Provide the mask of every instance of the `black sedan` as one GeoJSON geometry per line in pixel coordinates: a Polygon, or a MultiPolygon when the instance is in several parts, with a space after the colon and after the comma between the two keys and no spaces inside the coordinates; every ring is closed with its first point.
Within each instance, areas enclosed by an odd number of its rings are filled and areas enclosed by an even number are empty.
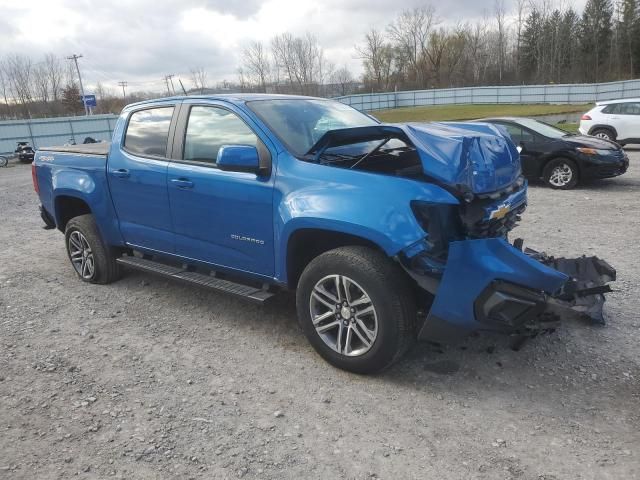
{"type": "Polygon", "coordinates": [[[589,136],[572,134],[531,118],[502,117],[483,119],[479,121],[495,124],[505,128],[520,151],[523,174],[529,178],[541,178],[553,189],[572,189],[580,180],[614,177],[625,173],[629,164],[628,157],[619,145],[611,141],[589,136]]]}

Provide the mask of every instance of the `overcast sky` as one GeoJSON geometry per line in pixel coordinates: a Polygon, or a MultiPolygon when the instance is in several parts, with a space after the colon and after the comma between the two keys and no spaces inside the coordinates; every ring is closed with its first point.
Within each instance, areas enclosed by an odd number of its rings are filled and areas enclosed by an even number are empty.
{"type": "MultiPolygon", "coordinates": [[[[207,70],[210,83],[222,80],[237,81],[236,71],[243,46],[252,40],[268,41],[272,36],[287,31],[298,35],[309,31],[317,37],[324,48],[327,58],[338,66],[346,65],[356,73],[360,73],[360,61],[355,58],[354,45],[360,43],[364,33],[372,27],[383,28],[402,10],[426,3],[415,0],[171,0],[0,0],[0,54],[21,53],[39,57],[48,51],[58,55],[83,54],[80,64],[86,84],[91,85],[98,81],[113,87],[121,80],[128,80],[131,90],[159,90],[163,87],[162,75],[175,74],[189,84],[189,67],[202,66],[207,70]]],[[[450,0],[446,2],[433,1],[440,20],[449,23],[472,21],[493,10],[494,0],[450,0]]],[[[585,0],[563,1],[581,8],[585,0]]],[[[507,9],[516,0],[504,0],[507,9]]]]}

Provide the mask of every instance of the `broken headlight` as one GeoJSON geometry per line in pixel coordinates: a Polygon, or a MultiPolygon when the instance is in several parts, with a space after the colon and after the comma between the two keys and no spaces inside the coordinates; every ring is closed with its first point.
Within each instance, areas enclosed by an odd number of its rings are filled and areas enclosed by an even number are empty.
{"type": "Polygon", "coordinates": [[[460,220],[458,205],[440,204],[436,204],[419,201],[411,201],[411,207],[414,214],[421,227],[427,235],[426,239],[431,248],[431,252],[436,255],[447,250],[448,244],[452,241],[462,238],[462,228],[460,220]]]}

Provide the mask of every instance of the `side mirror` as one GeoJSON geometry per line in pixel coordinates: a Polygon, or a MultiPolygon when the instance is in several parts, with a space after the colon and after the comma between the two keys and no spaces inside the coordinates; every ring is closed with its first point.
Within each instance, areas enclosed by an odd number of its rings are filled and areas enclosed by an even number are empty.
{"type": "Polygon", "coordinates": [[[257,147],[246,145],[222,145],[218,151],[216,163],[217,167],[224,171],[244,172],[260,174],[262,170],[260,164],[260,160],[257,147]]]}

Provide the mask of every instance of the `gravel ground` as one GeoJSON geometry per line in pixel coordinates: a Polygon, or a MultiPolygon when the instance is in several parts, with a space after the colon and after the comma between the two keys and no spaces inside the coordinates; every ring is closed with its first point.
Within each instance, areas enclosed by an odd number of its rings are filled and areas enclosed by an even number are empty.
{"type": "Polygon", "coordinates": [[[464,479],[640,479],[639,296],[640,257],[636,246],[640,235],[640,150],[629,150],[633,165],[627,175],[563,193],[532,185],[529,208],[516,232],[532,247],[562,255],[597,254],[618,268],[617,292],[609,296],[606,308],[609,324],[603,328],[568,321],[553,335],[536,338],[514,353],[505,337],[485,335],[470,338],[462,344],[441,349],[425,344],[418,345],[398,365],[378,376],[356,376],[332,368],[315,354],[298,328],[292,295],[282,295],[271,305],[263,308],[133,271],[108,287],[80,283],[66,257],[60,232],[42,230],[28,165],[13,165],[0,172],[0,479],[108,478],[141,479],[235,478],[464,479]]]}

